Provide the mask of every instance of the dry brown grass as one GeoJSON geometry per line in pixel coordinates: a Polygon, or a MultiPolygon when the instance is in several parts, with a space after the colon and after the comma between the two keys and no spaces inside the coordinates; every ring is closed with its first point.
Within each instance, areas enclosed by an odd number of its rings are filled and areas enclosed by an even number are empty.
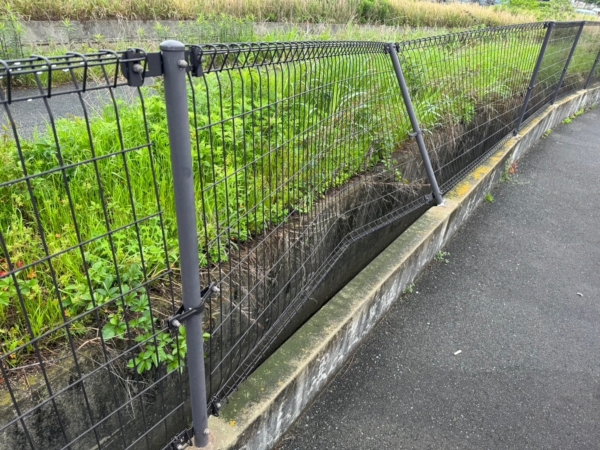
{"type": "Polygon", "coordinates": [[[535,16],[527,14],[515,14],[492,7],[484,7],[474,4],[464,4],[460,3],[446,4],[427,2],[415,0],[389,0],[392,7],[405,20],[399,22],[403,25],[453,28],[460,27],[467,27],[475,25],[497,26],[537,21],[535,16]]]}
{"type": "MultiPolygon", "coordinates": [[[[63,20],[136,19],[152,20],[159,19],[195,19],[200,14],[207,16],[224,14],[230,16],[242,18],[251,17],[258,21],[314,22],[345,23],[361,21],[360,12],[361,0],[169,0],[58,0],[2,0],[2,4],[26,19],[35,20],[63,20]]],[[[480,25],[491,26],[535,21],[534,15],[522,14],[515,14],[492,7],[456,3],[452,4],[442,4],[413,0],[379,0],[389,4],[389,13],[386,13],[385,20],[388,24],[418,26],[465,27],[480,25]]]]}

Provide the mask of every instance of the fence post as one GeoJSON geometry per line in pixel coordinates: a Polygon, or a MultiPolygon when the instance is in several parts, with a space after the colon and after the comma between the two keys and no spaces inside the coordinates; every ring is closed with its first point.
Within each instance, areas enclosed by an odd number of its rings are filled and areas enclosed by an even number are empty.
{"type": "Polygon", "coordinates": [[[535,85],[548,44],[551,35],[554,28],[555,23],[550,21],[547,25],[547,29],[541,49],[537,59],[529,86],[528,86],[522,109],[513,133],[513,135],[516,135],[520,129],[520,125],[521,126],[535,85]]]}
{"type": "Polygon", "coordinates": [[[561,77],[551,103],[552,104],[555,102],[563,83],[571,61],[576,49],[579,39],[581,35],[586,22],[584,20],[581,24],[573,44],[567,60],[562,72],[561,77]]]}
{"type": "Polygon", "coordinates": [[[591,69],[583,89],[587,89],[589,85],[590,84],[599,61],[600,61],[600,50],[591,69]]]}
{"type": "Polygon", "coordinates": [[[444,201],[439,188],[425,144],[422,133],[412,102],[399,60],[397,50],[395,44],[391,43],[387,45],[387,49],[391,56],[396,76],[398,80],[407,112],[409,116],[416,140],[426,171],[427,175],[432,187],[434,199],[438,205],[443,205],[444,201]]]}
{"type": "MultiPolygon", "coordinates": [[[[201,310],[201,291],[199,271],[199,254],[193,173],[191,151],[191,139],[188,110],[185,49],[181,42],[168,40],[161,43],[160,47],[162,55],[164,78],[164,86],[172,168],[175,196],[184,310],[201,310]]],[[[193,314],[186,319],[187,362],[189,377],[193,427],[194,427],[194,446],[205,447],[208,442],[208,427],[202,322],[202,314],[193,314]]]]}

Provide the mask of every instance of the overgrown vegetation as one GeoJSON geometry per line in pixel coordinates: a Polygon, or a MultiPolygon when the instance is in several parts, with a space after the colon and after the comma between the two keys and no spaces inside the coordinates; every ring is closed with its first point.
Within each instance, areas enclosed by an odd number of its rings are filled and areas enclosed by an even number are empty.
{"type": "Polygon", "coordinates": [[[218,15],[223,14],[238,18],[249,18],[261,22],[362,23],[384,23],[389,25],[441,27],[468,27],[476,25],[496,26],[530,21],[534,20],[534,15],[527,11],[514,12],[471,4],[444,4],[414,0],[226,0],[216,2],[209,0],[178,0],[167,2],[160,0],[149,0],[137,2],[124,2],[117,0],[106,0],[102,2],[91,2],[84,0],[4,0],[4,4],[9,7],[16,13],[30,20],[73,20],[130,19],[153,20],[165,19],[184,20],[194,20],[199,14],[210,15],[218,15]]]}
{"type": "MultiPolygon", "coordinates": [[[[574,18],[576,14],[575,9],[571,4],[570,0],[550,0],[546,1],[532,0],[509,0],[505,5],[501,6],[501,9],[521,14],[527,14],[534,15],[537,20],[566,20],[574,18]]],[[[580,20],[590,20],[590,16],[580,17],[580,20]]]]}
{"type": "Polygon", "coordinates": [[[20,16],[14,13],[10,7],[3,11],[0,9],[0,57],[6,59],[16,59],[24,56],[22,38],[24,28],[20,16]]]}
{"type": "MultiPolygon", "coordinates": [[[[27,42],[23,40],[25,19],[8,9],[0,13],[0,58],[5,60],[19,58],[33,54],[42,54],[46,56],[59,56],[70,52],[89,53],[108,48],[114,48],[118,50],[129,48],[142,48],[147,51],[158,51],[160,42],[167,39],[175,39],[187,43],[246,42],[271,42],[309,40],[349,40],[396,41],[419,38],[446,33],[447,28],[418,28],[390,27],[385,25],[364,27],[354,23],[349,23],[342,27],[329,24],[322,24],[311,27],[300,24],[287,24],[283,27],[274,29],[264,28],[255,34],[253,17],[238,18],[224,14],[214,15],[199,14],[194,20],[178,22],[174,25],[167,25],[158,21],[150,22],[149,27],[132,26],[129,32],[119,37],[97,34],[90,36],[85,34],[80,23],[75,23],[69,19],[64,19],[58,22],[58,29],[62,31],[63,38],[44,42],[27,42]]],[[[57,73],[58,79],[69,81],[70,76],[57,73]]]]}
{"type": "MultiPolygon", "coordinates": [[[[178,266],[177,238],[165,108],[160,79],[151,88],[143,88],[146,103],[118,101],[117,108],[110,104],[91,120],[89,133],[83,118],[71,117],[56,120],[56,140],[50,128],[21,138],[19,149],[7,127],[0,141],[0,184],[23,178],[25,168],[30,177],[0,189],[0,228],[10,257],[0,254],[0,353],[5,353],[25,345],[22,351],[11,356],[10,364],[20,365],[33,350],[27,341],[99,306],[98,314],[73,322],[69,332],[80,339],[102,338],[116,350],[128,347],[130,337],[143,346],[128,366],[142,373],[164,361],[174,371],[185,353],[185,341],[165,332],[152,339],[157,321],[172,313],[172,302],[163,295],[161,273],[178,266]],[[13,278],[5,275],[14,267],[23,268],[16,276],[24,304],[20,305],[13,278]],[[57,253],[51,263],[31,264],[57,253]],[[95,157],[96,163],[77,164],[95,157]],[[87,242],[82,251],[77,248],[78,242],[87,242]],[[27,320],[22,313],[23,305],[29,311],[27,320]],[[65,170],[55,170],[64,164],[71,166],[65,170]],[[29,190],[35,191],[35,206],[29,190]],[[120,152],[141,146],[137,151],[120,152]],[[147,279],[160,279],[148,285],[147,279]],[[108,230],[119,230],[107,237],[108,230]]],[[[190,96],[189,102],[197,151],[194,156],[197,190],[210,186],[198,200],[199,219],[210,246],[201,248],[200,263],[204,267],[229,260],[229,249],[250,243],[255,236],[286,219],[290,212],[307,213],[322,196],[367,169],[388,163],[406,148],[410,127],[401,109],[390,107],[390,98],[399,102],[398,87],[385,55],[366,57],[341,58],[334,64],[328,59],[295,64],[293,71],[280,70],[277,76],[262,76],[258,69],[232,71],[224,75],[212,73],[193,81],[200,95],[190,96]],[[335,140],[338,152],[310,153],[333,145],[335,140]],[[235,223],[227,237],[218,232],[224,225],[235,223]],[[283,142],[289,143],[286,152],[269,153],[283,142]],[[270,195],[281,185],[284,176],[287,187],[277,196],[270,195]],[[340,73],[364,75],[340,80],[340,73]],[[332,177],[327,167],[342,168],[332,177]],[[299,98],[303,101],[281,102],[282,98],[299,98]],[[376,71],[383,60],[389,70],[376,71]],[[309,144],[315,139],[323,144],[317,148],[309,144]],[[365,139],[346,139],[359,133],[365,139]],[[299,172],[310,176],[290,177],[299,172]]],[[[519,37],[508,34],[487,39],[455,39],[447,47],[433,46],[421,50],[420,61],[405,59],[406,75],[423,129],[434,130],[440,123],[449,129],[476,121],[479,106],[493,101],[495,105],[523,96],[519,88],[527,83],[541,42],[520,46],[519,37]],[[462,74],[470,81],[460,85],[442,74],[435,88],[423,85],[424,74],[436,74],[441,60],[447,73],[462,74]],[[512,51],[497,52],[497,45],[512,51]]],[[[65,339],[65,329],[52,334],[40,344],[51,349],[65,339]]],[[[589,69],[596,54],[578,54],[587,61],[574,66],[589,69]]],[[[441,252],[436,259],[448,262],[448,254],[441,252]]],[[[400,172],[397,182],[410,183],[400,172]]]]}
{"type": "Polygon", "coordinates": [[[564,125],[569,124],[576,118],[583,114],[584,114],[585,110],[583,109],[577,110],[574,114],[569,117],[565,118],[562,122],[564,125]]]}
{"type": "MultiPolygon", "coordinates": [[[[75,116],[55,121],[57,140],[50,131],[21,139],[19,152],[7,128],[0,144],[0,183],[21,178],[25,168],[30,175],[53,172],[33,180],[36,205],[32,205],[27,181],[1,188],[0,224],[13,266],[20,267],[44,259],[46,254],[61,254],[52,260],[52,270],[43,265],[20,271],[18,278],[34,336],[38,336],[71,317],[75,317],[99,306],[102,339],[122,348],[130,335],[143,345],[143,352],[129,365],[143,372],[165,360],[173,370],[185,349],[167,333],[161,333],[157,343],[150,340],[155,326],[148,305],[155,301],[154,316],[165,318],[171,311],[169,302],[161,307],[160,286],[145,286],[146,279],[158,277],[172,264],[177,265],[176,229],[165,110],[161,81],[146,89],[145,110],[140,103],[118,102],[119,115],[110,104],[90,122],[90,134],[83,119],[75,116]],[[85,163],[65,172],[53,171],[60,164],[77,164],[94,156],[99,159],[95,164],[85,163]],[[119,155],[120,149],[142,147],[149,139],[153,143],[151,152],[145,148],[119,155]],[[67,249],[89,240],[84,252],[67,249]],[[109,237],[93,240],[110,230],[120,230],[109,237]],[[154,178],[161,197],[157,198],[151,182],[154,178]],[[159,199],[165,216],[157,217],[159,199]],[[45,231],[40,234],[36,214],[45,231]],[[144,110],[150,128],[144,127],[144,110]]],[[[310,120],[326,121],[336,116],[335,125],[343,135],[360,126],[375,136],[391,124],[381,103],[368,101],[398,95],[392,75],[373,84],[366,75],[338,84],[339,73],[368,70],[373,61],[365,57],[362,62],[339,60],[334,71],[326,62],[316,65],[303,64],[300,73],[282,71],[282,79],[260,76],[257,69],[236,73],[226,85],[216,73],[195,81],[197,91],[206,93],[190,99],[190,109],[196,111],[199,149],[194,161],[198,187],[214,185],[199,201],[199,214],[212,245],[202,249],[201,266],[227,261],[229,247],[241,244],[285,218],[291,209],[306,213],[326,190],[341,185],[363,168],[365,157],[371,150],[371,143],[364,138],[359,145],[348,141],[345,151],[316,157],[300,142],[296,159],[283,155],[262,157],[279,142],[287,142],[304,133],[310,120]],[[302,172],[311,164],[311,179],[289,180],[295,185],[274,198],[270,195],[280,184],[282,157],[286,173],[302,172]],[[308,90],[322,85],[324,91],[273,115],[277,96],[292,97],[308,90]],[[238,217],[237,225],[226,238],[217,232],[232,216],[238,217]],[[342,171],[333,179],[322,168],[340,164],[340,157],[348,158],[342,171]],[[252,109],[252,104],[273,105],[247,119],[240,113],[252,109]],[[241,161],[253,161],[254,170],[233,173],[241,161]],[[219,123],[227,114],[239,118],[226,121],[216,132],[205,125],[219,123]],[[344,120],[351,108],[361,108],[353,123],[344,120]],[[242,84],[257,94],[254,98],[242,97],[242,84]],[[214,108],[225,98],[233,99],[233,103],[214,108]],[[251,148],[240,147],[242,141],[253,142],[251,148]]],[[[26,344],[29,335],[12,277],[3,276],[0,287],[0,331],[2,338],[2,354],[26,344]]],[[[87,337],[98,318],[92,315],[72,325],[71,334],[87,337]]],[[[373,155],[374,165],[391,153],[390,140],[373,155]]],[[[400,126],[392,138],[400,142],[408,133],[401,117],[392,117],[400,126]]],[[[310,139],[336,139],[325,128],[312,131],[310,139]]],[[[54,334],[43,343],[50,347],[65,337],[64,331],[54,334]]],[[[0,258],[0,272],[4,274],[10,270],[6,256],[0,258]]],[[[20,364],[20,358],[14,353],[13,364],[20,364]]]]}

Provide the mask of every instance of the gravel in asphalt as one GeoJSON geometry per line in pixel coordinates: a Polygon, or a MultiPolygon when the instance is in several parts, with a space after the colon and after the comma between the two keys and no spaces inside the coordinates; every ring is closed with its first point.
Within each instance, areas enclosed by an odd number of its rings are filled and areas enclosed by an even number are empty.
{"type": "Polygon", "coordinates": [[[445,248],[449,262],[435,261],[423,272],[412,292],[396,303],[333,380],[277,445],[279,450],[340,449],[600,449],[600,228],[600,111],[594,110],[560,127],[536,144],[518,166],[516,176],[492,190],[494,202],[484,202],[445,248]]]}

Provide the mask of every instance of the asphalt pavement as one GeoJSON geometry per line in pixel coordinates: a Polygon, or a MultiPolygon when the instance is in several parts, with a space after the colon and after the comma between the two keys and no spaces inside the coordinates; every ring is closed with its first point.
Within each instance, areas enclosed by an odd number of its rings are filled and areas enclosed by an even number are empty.
{"type": "Polygon", "coordinates": [[[493,202],[485,201],[446,247],[445,261],[434,261],[416,282],[412,292],[396,303],[323,392],[280,441],[278,450],[337,449],[600,449],[600,165],[600,111],[594,110],[556,128],[548,137],[539,141],[519,164],[511,180],[500,184],[492,192],[493,202]]]}
{"type": "MultiPolygon", "coordinates": [[[[17,129],[20,138],[29,138],[36,133],[43,134],[49,130],[51,113],[54,120],[71,117],[84,117],[85,112],[81,102],[83,100],[88,117],[93,118],[101,115],[107,106],[113,107],[111,95],[109,89],[90,90],[82,94],[80,99],[76,93],[69,93],[75,91],[74,85],[68,84],[62,86],[54,87],[52,91],[53,95],[47,100],[47,107],[42,98],[36,98],[29,101],[14,101],[9,107],[10,112],[17,129]]],[[[113,90],[115,99],[121,100],[127,104],[139,102],[138,89],[127,86],[119,86],[113,90]]],[[[40,90],[32,88],[14,90],[13,95],[14,99],[23,99],[40,96],[40,90]]],[[[12,136],[9,119],[3,107],[0,111],[0,130],[5,129],[12,136]]],[[[89,82],[92,87],[97,84],[89,82]]],[[[146,85],[152,85],[150,80],[146,85]]]]}

